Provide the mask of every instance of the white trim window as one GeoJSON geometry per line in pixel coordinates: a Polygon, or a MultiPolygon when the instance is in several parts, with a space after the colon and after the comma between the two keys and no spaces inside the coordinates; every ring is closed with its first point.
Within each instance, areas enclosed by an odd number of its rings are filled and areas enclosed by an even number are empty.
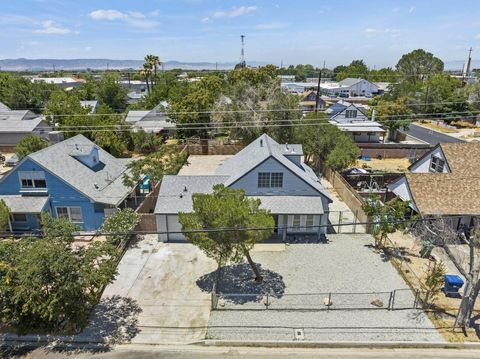
{"type": "Polygon", "coordinates": [[[305,226],[307,230],[312,230],[312,228],[314,224],[314,216],[312,215],[306,215],[306,221],[305,226]]]}
{"type": "Polygon", "coordinates": [[[258,188],[282,188],[283,186],[283,173],[281,172],[259,172],[258,175],[257,184],[258,188]]]}
{"type": "Polygon", "coordinates": [[[432,156],[431,159],[429,171],[430,169],[430,172],[436,172],[440,173],[444,171],[445,162],[446,161],[436,156],[432,156]]]}
{"type": "Polygon", "coordinates": [[[45,173],[42,171],[19,171],[18,176],[21,188],[25,188],[29,189],[34,188],[41,188],[43,189],[47,187],[45,176],[45,173]]]}
{"type": "Polygon", "coordinates": [[[301,216],[299,215],[293,215],[293,219],[292,228],[295,229],[299,229],[301,225],[301,216]]]}
{"type": "Polygon", "coordinates": [[[62,218],[67,219],[72,222],[75,223],[83,223],[83,216],[81,207],[56,207],[56,210],[57,218],[62,218]]]}
{"type": "Polygon", "coordinates": [[[17,222],[26,223],[27,221],[27,215],[24,213],[13,213],[10,215],[12,223],[13,222],[17,222]]]}
{"type": "Polygon", "coordinates": [[[345,113],[345,117],[348,118],[357,118],[357,110],[346,110],[345,113]]]}

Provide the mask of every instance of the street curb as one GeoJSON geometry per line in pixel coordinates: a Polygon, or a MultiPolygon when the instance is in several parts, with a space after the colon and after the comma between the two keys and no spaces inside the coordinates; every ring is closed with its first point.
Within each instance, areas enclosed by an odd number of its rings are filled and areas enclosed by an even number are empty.
{"type": "Polygon", "coordinates": [[[462,343],[440,342],[401,342],[397,341],[375,342],[361,342],[343,341],[339,342],[317,341],[246,341],[224,340],[205,340],[204,344],[207,346],[230,347],[253,347],[276,348],[359,348],[382,349],[407,348],[416,349],[480,349],[480,343],[462,343]]]}

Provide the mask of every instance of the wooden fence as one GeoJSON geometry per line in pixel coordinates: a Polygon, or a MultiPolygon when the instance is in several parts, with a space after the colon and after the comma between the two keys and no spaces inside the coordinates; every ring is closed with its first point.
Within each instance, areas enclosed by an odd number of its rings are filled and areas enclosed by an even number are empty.
{"type": "MultiPolygon", "coordinates": [[[[362,205],[364,201],[362,196],[345,180],[341,174],[334,170],[329,167],[325,164],[320,163],[318,166],[324,177],[328,180],[340,197],[354,214],[356,215],[356,221],[361,223],[368,222],[369,218],[368,217],[362,208],[362,205]]],[[[366,232],[369,233],[371,232],[370,224],[366,226],[366,232]]]]}

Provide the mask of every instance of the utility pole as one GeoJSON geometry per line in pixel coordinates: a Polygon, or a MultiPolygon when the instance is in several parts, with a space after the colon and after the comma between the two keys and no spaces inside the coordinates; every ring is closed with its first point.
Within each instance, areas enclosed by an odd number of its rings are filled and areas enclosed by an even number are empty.
{"type": "Polygon", "coordinates": [[[241,53],[240,66],[241,68],[245,68],[246,67],[245,54],[244,48],[245,42],[245,35],[241,35],[241,53]]]}
{"type": "Polygon", "coordinates": [[[315,113],[317,113],[318,112],[320,96],[321,87],[322,69],[320,69],[318,77],[317,89],[316,98],[315,113]]]}

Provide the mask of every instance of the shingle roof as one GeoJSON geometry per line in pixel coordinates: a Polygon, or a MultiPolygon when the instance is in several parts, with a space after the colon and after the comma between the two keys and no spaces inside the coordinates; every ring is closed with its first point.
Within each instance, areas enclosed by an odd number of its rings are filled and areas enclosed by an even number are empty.
{"type": "Polygon", "coordinates": [[[0,111],[10,111],[10,108],[4,104],[5,103],[0,102],[0,111]]]}
{"type": "Polygon", "coordinates": [[[224,183],[228,178],[228,176],[169,176],[171,175],[163,177],[154,213],[159,214],[174,214],[180,212],[191,212],[193,204],[192,199],[192,195],[195,193],[213,193],[213,185],[224,183]]]}
{"type": "Polygon", "coordinates": [[[439,145],[444,154],[451,172],[452,173],[409,173],[405,174],[411,194],[416,206],[423,215],[480,215],[480,167],[479,163],[480,153],[480,142],[471,142],[469,143],[443,143],[439,145]]]}
{"type": "Polygon", "coordinates": [[[324,210],[321,197],[307,196],[248,196],[251,198],[256,198],[261,200],[261,208],[269,210],[273,214],[323,214],[324,210]]]}
{"type": "Polygon", "coordinates": [[[113,205],[117,205],[131,192],[131,188],[124,186],[122,182],[123,175],[127,170],[127,165],[132,159],[117,159],[106,151],[99,147],[82,135],[78,135],[34,153],[26,156],[34,161],[70,185],[96,202],[113,205]],[[77,160],[74,156],[85,153],[94,147],[98,149],[99,161],[104,165],[92,169],[77,160]],[[78,148],[86,150],[79,153],[78,148]]]}
{"type": "Polygon", "coordinates": [[[4,200],[11,213],[38,213],[42,212],[46,205],[48,201],[48,196],[33,196],[11,195],[1,195],[0,199],[4,200]]]}
{"type": "Polygon", "coordinates": [[[46,126],[47,125],[43,118],[38,116],[32,112],[27,110],[4,110],[0,109],[0,133],[4,133],[31,132],[36,129],[39,125],[46,126]]]}
{"type": "Polygon", "coordinates": [[[416,206],[423,215],[480,215],[480,182],[478,177],[462,177],[457,175],[445,173],[406,173],[406,177],[411,194],[416,206]]]}
{"type": "Polygon", "coordinates": [[[321,194],[330,200],[330,197],[311,170],[308,166],[304,165],[301,168],[288,159],[282,152],[281,147],[277,142],[267,135],[263,134],[234,156],[223,163],[216,171],[216,175],[224,175],[231,176],[224,185],[229,186],[245,175],[248,172],[270,157],[275,159],[284,166],[302,179],[321,194]]]}

